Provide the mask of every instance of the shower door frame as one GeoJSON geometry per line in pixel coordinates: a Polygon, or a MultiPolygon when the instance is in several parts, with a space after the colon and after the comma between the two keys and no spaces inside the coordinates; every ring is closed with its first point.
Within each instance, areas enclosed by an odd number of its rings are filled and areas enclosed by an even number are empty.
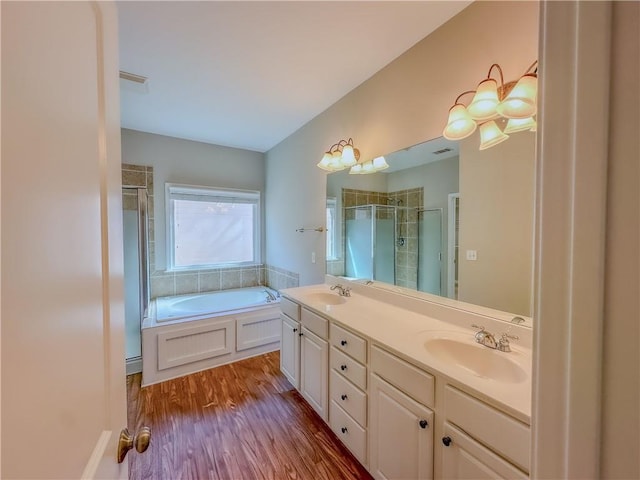
{"type": "MultiPolygon", "coordinates": [[[[139,289],[140,327],[150,301],[149,274],[149,255],[148,244],[149,240],[148,229],[148,220],[149,216],[148,207],[148,188],[139,186],[122,186],[123,193],[127,191],[131,192],[135,190],[137,201],[138,245],[138,257],[139,289]]],[[[126,358],[127,368],[127,374],[136,373],[131,370],[138,370],[136,365],[140,365],[139,371],[141,371],[141,363],[142,355],[136,357],[126,358]]],[[[140,334],[140,341],[142,344],[142,339],[140,334]]]]}

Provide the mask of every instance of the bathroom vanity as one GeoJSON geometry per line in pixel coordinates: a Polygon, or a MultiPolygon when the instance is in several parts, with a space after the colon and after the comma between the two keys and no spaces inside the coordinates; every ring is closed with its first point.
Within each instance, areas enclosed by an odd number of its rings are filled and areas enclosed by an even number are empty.
{"type": "Polygon", "coordinates": [[[282,290],[281,313],[282,325],[281,370],[289,380],[358,460],[378,479],[408,478],[415,479],[448,478],[528,478],[529,469],[531,390],[531,329],[448,305],[405,296],[400,293],[353,283],[348,296],[340,295],[326,284],[282,290]],[[481,327],[504,340],[503,332],[512,337],[507,353],[478,344],[475,336],[481,327]]]}

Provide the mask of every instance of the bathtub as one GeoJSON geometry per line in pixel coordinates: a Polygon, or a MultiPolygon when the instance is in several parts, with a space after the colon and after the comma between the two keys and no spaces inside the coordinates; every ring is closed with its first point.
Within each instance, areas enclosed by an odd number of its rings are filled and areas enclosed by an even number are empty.
{"type": "Polygon", "coordinates": [[[253,287],[185,295],[164,297],[160,297],[155,300],[155,309],[151,312],[155,323],[187,319],[204,315],[216,315],[273,304],[279,302],[279,293],[267,287],[259,286],[253,287]]]}
{"type": "Polygon", "coordinates": [[[142,386],[149,385],[279,349],[280,348],[281,324],[279,303],[281,299],[276,291],[263,286],[157,298],[152,301],[142,325],[142,386]]]}

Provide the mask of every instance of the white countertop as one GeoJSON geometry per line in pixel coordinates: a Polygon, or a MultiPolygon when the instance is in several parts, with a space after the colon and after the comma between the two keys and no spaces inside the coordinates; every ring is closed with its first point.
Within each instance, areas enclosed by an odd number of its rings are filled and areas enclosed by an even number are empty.
{"type": "MultiPolygon", "coordinates": [[[[489,350],[493,355],[505,355],[525,372],[523,379],[517,382],[504,382],[481,376],[451,361],[444,361],[431,353],[424,347],[426,340],[435,335],[464,340],[482,349],[488,348],[474,343],[475,330],[463,328],[453,323],[438,319],[378,300],[362,293],[352,291],[343,304],[331,305],[312,300],[313,292],[330,292],[328,285],[321,284],[282,290],[283,295],[343,325],[428,371],[439,376],[472,392],[479,398],[493,404],[526,424],[530,425],[531,409],[531,371],[532,357],[530,347],[511,343],[512,352],[507,353],[489,350]]],[[[375,295],[373,288],[369,294],[375,295]]]]}

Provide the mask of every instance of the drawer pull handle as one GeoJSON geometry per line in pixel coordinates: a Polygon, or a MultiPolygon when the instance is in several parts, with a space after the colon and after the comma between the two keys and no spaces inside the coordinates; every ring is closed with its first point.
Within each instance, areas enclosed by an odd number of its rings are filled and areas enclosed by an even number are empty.
{"type": "Polygon", "coordinates": [[[348,397],[347,396],[346,394],[342,394],[341,397],[342,400],[345,401],[346,401],[348,397]]]}
{"type": "Polygon", "coordinates": [[[343,340],[339,343],[343,346],[346,346],[347,345],[347,341],[345,340],[343,340]]]}
{"type": "Polygon", "coordinates": [[[452,439],[448,436],[446,436],[442,438],[443,445],[444,444],[447,448],[452,443],[452,439]]]}
{"type": "Polygon", "coordinates": [[[302,332],[297,335],[302,336],[303,336],[303,333],[302,332]]]}
{"type": "Polygon", "coordinates": [[[423,429],[424,429],[428,426],[428,422],[424,419],[419,421],[419,426],[423,429]]]}
{"type": "Polygon", "coordinates": [[[344,364],[340,366],[340,369],[343,371],[347,369],[347,365],[344,365],[344,364]]]}
{"type": "Polygon", "coordinates": [[[342,433],[345,434],[349,431],[347,429],[346,427],[342,427],[341,430],[342,433]]]}

